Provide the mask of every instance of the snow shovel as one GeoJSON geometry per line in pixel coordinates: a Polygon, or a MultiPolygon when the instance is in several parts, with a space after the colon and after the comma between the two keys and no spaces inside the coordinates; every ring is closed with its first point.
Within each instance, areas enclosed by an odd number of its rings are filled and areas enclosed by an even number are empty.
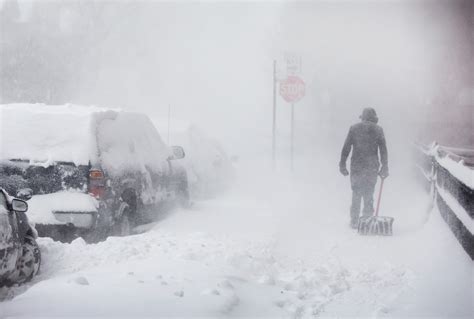
{"type": "Polygon", "coordinates": [[[382,178],[378,198],[376,210],[374,216],[364,216],[359,219],[358,233],[362,235],[375,235],[392,236],[392,227],[394,218],[386,216],[378,216],[379,209],[380,207],[380,203],[383,187],[384,182],[384,178],[382,178]]]}

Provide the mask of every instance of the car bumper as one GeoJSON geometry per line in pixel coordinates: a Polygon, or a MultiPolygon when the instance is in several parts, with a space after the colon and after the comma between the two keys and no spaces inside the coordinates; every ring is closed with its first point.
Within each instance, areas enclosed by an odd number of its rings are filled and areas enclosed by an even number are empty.
{"type": "Polygon", "coordinates": [[[57,211],[53,211],[53,215],[54,215],[56,220],[63,224],[71,224],[77,228],[91,228],[94,224],[96,218],[97,212],[73,212],[57,211]]]}

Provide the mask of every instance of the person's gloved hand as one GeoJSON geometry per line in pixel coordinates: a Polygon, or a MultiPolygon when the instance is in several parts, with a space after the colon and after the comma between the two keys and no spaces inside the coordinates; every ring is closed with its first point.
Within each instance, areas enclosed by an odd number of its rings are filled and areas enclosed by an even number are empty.
{"type": "Polygon", "coordinates": [[[389,175],[388,167],[383,167],[385,166],[381,167],[380,171],[379,171],[378,175],[383,179],[387,178],[389,175]]]}
{"type": "Polygon", "coordinates": [[[343,176],[345,176],[349,175],[349,173],[346,167],[344,166],[340,166],[340,171],[343,176]]]}

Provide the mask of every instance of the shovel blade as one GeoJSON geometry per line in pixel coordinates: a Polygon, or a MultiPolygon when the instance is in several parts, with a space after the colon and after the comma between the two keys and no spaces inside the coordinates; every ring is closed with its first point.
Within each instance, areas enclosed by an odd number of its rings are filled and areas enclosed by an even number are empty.
{"type": "Polygon", "coordinates": [[[374,235],[391,236],[393,233],[392,229],[394,220],[394,218],[385,216],[372,216],[368,217],[361,217],[359,220],[358,233],[362,235],[374,235]]]}

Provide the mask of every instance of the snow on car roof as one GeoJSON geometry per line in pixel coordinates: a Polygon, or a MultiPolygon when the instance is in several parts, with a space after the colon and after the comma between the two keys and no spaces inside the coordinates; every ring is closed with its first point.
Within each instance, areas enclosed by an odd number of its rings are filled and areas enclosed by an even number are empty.
{"type": "Polygon", "coordinates": [[[96,158],[95,124],[99,119],[115,117],[121,111],[89,106],[82,106],[69,104],[63,105],[23,104],[0,105],[0,159],[13,159],[26,160],[47,166],[51,163],[57,161],[73,162],[77,165],[85,165],[96,158]]]}

